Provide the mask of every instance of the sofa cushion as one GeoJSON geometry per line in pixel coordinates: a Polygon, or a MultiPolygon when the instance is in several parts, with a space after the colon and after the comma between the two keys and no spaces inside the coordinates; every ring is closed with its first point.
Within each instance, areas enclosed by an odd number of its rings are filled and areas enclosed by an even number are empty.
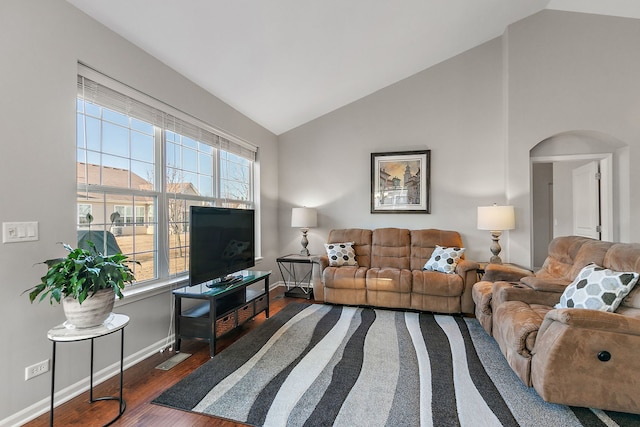
{"type": "MultiPolygon", "coordinates": [[[[607,253],[603,266],[615,271],[631,271],[640,272],[640,243],[634,243],[630,244],[626,243],[615,243],[607,253]]],[[[623,306],[640,309],[640,285],[636,285],[623,301],[621,304],[623,306]]]]}
{"type": "Polygon", "coordinates": [[[331,266],[324,269],[322,273],[322,278],[325,287],[329,288],[350,289],[365,289],[365,284],[367,268],[363,267],[348,266],[336,267],[331,267],[331,266]]]}
{"type": "Polygon", "coordinates": [[[464,288],[464,282],[462,276],[455,274],[445,274],[441,272],[413,270],[412,275],[413,279],[412,292],[418,294],[432,295],[450,297],[460,296],[463,292],[464,288]]]}
{"type": "Polygon", "coordinates": [[[611,247],[614,244],[606,241],[592,240],[584,243],[575,255],[572,267],[569,274],[569,279],[574,280],[584,267],[592,263],[602,266],[607,252],[611,247]]]}
{"type": "Polygon", "coordinates": [[[371,253],[372,231],[367,229],[353,229],[334,229],[330,231],[328,238],[327,243],[354,242],[354,248],[358,265],[362,267],[370,267],[371,261],[371,253]]]}
{"type": "Polygon", "coordinates": [[[598,310],[603,311],[614,312],[622,301],[636,284],[638,280],[639,274],[635,272],[618,272],[603,268],[594,263],[591,263],[583,268],[572,283],[566,288],[555,308],[581,308],[598,310]]]}
{"type": "Polygon", "coordinates": [[[366,274],[366,286],[367,290],[407,293],[411,292],[412,288],[412,280],[411,271],[406,269],[388,268],[370,268],[366,274]]]}
{"type": "Polygon", "coordinates": [[[380,268],[385,268],[410,269],[410,233],[409,229],[389,228],[374,229],[372,235],[371,262],[371,267],[380,268]]]}
{"type": "Polygon", "coordinates": [[[354,242],[344,242],[340,243],[326,243],[325,246],[329,260],[329,266],[342,266],[344,265],[357,266],[355,251],[353,247],[354,242]]]}
{"type": "Polygon", "coordinates": [[[460,234],[455,231],[432,229],[423,229],[419,230],[411,230],[410,234],[411,242],[411,257],[410,270],[422,270],[427,260],[429,260],[432,254],[435,249],[436,245],[447,247],[462,247],[463,243],[460,234]]]}
{"type": "Polygon", "coordinates": [[[578,255],[578,253],[583,245],[588,242],[593,242],[594,240],[586,237],[576,236],[564,236],[553,239],[549,244],[548,251],[548,255],[543,264],[541,270],[535,274],[545,273],[552,277],[563,278],[571,282],[575,277],[575,272],[572,272],[574,264],[574,260],[578,255]]]}
{"type": "Polygon", "coordinates": [[[455,247],[444,247],[437,245],[430,258],[425,264],[423,268],[424,270],[433,271],[437,271],[449,274],[455,273],[455,268],[458,262],[465,251],[465,248],[455,247]]]}

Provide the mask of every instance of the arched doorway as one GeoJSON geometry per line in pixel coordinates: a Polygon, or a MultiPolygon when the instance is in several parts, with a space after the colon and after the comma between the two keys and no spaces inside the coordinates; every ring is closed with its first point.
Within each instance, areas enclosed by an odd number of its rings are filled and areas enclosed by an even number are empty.
{"type": "Polygon", "coordinates": [[[609,135],[591,131],[569,131],[552,136],[538,143],[530,152],[532,225],[531,229],[532,257],[532,267],[540,267],[546,256],[549,242],[556,236],[578,234],[610,241],[620,241],[619,221],[620,211],[618,199],[623,179],[621,169],[618,165],[621,153],[627,145],[609,135]],[[594,176],[589,178],[595,180],[596,195],[587,190],[588,185],[583,181],[576,181],[576,176],[581,176],[579,172],[587,169],[595,170],[594,176]],[[596,197],[596,214],[588,212],[586,207],[591,205],[588,197],[596,197]],[[592,224],[587,226],[582,223],[588,219],[592,224]]]}

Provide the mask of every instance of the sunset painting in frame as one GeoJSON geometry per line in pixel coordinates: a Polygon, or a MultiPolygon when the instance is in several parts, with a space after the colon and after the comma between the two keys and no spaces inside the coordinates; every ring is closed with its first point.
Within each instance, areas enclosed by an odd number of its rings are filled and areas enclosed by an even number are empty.
{"type": "Polygon", "coordinates": [[[371,213],[430,213],[429,187],[430,183],[430,149],[429,150],[415,151],[376,153],[371,153],[371,213]]]}

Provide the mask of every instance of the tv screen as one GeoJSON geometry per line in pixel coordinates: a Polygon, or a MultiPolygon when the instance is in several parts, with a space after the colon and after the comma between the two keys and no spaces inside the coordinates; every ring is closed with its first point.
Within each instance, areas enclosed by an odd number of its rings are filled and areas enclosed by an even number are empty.
{"type": "Polygon", "coordinates": [[[241,270],[250,268],[255,265],[255,215],[253,210],[211,207],[192,206],[190,212],[190,244],[189,279],[190,285],[198,285],[209,281],[222,282],[229,276],[241,270]]]}

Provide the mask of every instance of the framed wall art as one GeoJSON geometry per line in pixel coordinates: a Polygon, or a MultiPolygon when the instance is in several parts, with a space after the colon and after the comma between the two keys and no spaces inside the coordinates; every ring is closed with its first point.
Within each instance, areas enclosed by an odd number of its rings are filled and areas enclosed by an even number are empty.
{"type": "Polygon", "coordinates": [[[413,151],[378,153],[371,153],[371,213],[430,213],[430,150],[422,150],[420,151],[413,151]]]}

